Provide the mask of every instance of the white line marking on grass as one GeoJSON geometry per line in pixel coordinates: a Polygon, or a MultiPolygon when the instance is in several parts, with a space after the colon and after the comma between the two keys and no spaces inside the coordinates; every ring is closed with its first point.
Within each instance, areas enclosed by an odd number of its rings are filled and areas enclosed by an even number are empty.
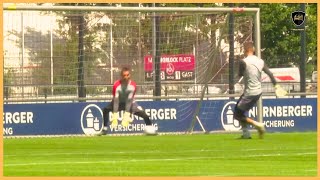
{"type": "MultiPolygon", "coordinates": [[[[106,153],[104,152],[99,152],[85,153],[81,152],[77,153],[75,152],[71,152],[73,153],[44,153],[28,154],[22,153],[24,154],[4,154],[4,157],[13,157],[24,156],[22,157],[34,156],[38,157],[43,156],[48,156],[67,155],[97,155],[101,154],[103,155],[106,153]]],[[[108,152],[108,154],[148,154],[161,153],[163,154],[172,153],[170,152],[172,151],[161,151],[154,150],[150,151],[128,151],[108,152]]],[[[218,152],[222,151],[221,149],[217,150],[213,149],[202,149],[198,150],[190,150],[178,151],[172,152],[173,153],[177,154],[178,153],[182,153],[203,152],[218,152]]],[[[236,152],[260,151],[264,151],[263,152],[275,150],[276,149],[245,149],[241,150],[233,150],[236,152]]],[[[299,149],[295,149],[295,151],[300,151],[312,150],[316,151],[316,148],[301,148],[299,149]]]]}
{"type": "Polygon", "coordinates": [[[253,155],[249,155],[245,157],[264,157],[279,156],[287,156],[294,155],[292,156],[299,155],[297,156],[310,155],[315,155],[318,153],[316,152],[306,152],[304,153],[295,153],[289,154],[291,153],[285,154],[278,153],[274,154],[265,154],[253,155]]]}
{"type": "Polygon", "coordinates": [[[51,165],[70,164],[82,164],[101,163],[124,163],[133,162],[158,161],[180,161],[191,160],[204,159],[208,159],[208,157],[196,157],[194,158],[181,158],[163,159],[140,159],[122,160],[114,160],[96,161],[70,161],[56,162],[52,162],[34,163],[30,163],[12,164],[4,164],[4,166],[17,166],[42,165],[51,165]]]}
{"type": "MultiPolygon", "coordinates": [[[[168,176],[168,172],[166,171],[144,171],[146,170],[140,171],[135,171],[116,169],[104,169],[103,172],[102,172],[98,174],[106,175],[110,175],[114,177],[119,176],[130,176],[134,175],[139,176],[168,176]],[[136,174],[138,173],[139,175],[136,174]]],[[[230,173],[224,172],[226,173],[216,173],[210,172],[204,173],[200,172],[184,171],[179,171],[175,170],[173,175],[186,176],[195,176],[199,177],[214,176],[232,176],[239,175],[239,174],[230,173]]],[[[20,168],[14,168],[10,170],[10,174],[14,173],[12,172],[36,173],[42,175],[39,173],[57,172],[57,170],[55,169],[40,169],[38,168],[33,170],[20,168]]],[[[83,174],[87,173],[92,174],[92,169],[81,169],[81,171],[80,175],[83,174]]],[[[70,169],[64,169],[62,172],[67,176],[72,175],[75,173],[69,173],[70,169]]],[[[74,174],[76,175],[74,176],[79,176],[79,174],[74,174]]],[[[61,170],[59,172],[61,175],[61,170]]]]}
{"type": "MultiPolygon", "coordinates": [[[[32,163],[28,163],[10,164],[3,163],[4,167],[15,166],[21,166],[40,165],[51,165],[70,164],[86,164],[105,163],[124,163],[137,162],[156,161],[179,161],[192,160],[209,159],[207,160],[214,159],[228,159],[231,157],[209,157],[205,156],[207,157],[196,157],[182,158],[178,158],[158,159],[138,159],[118,160],[114,160],[94,161],[70,161],[50,162],[32,163]]],[[[316,152],[312,152],[308,153],[293,153],[283,154],[279,153],[275,154],[268,154],[254,155],[240,156],[243,157],[262,157],[281,156],[296,156],[311,155],[315,155],[318,153],[316,152]]]]}

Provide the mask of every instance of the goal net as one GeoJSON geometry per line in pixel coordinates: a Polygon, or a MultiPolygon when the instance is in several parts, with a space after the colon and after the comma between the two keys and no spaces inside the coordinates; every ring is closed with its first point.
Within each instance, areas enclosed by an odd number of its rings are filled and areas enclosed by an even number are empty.
{"type": "MultiPolygon", "coordinates": [[[[112,84],[119,76],[120,71],[123,66],[129,66],[132,70],[132,77],[138,84],[136,99],[155,100],[155,94],[161,95],[161,99],[177,103],[176,108],[179,112],[177,119],[181,131],[187,131],[190,127],[190,122],[185,123],[184,119],[194,118],[202,112],[208,112],[200,118],[200,123],[205,118],[212,118],[210,113],[215,113],[216,104],[212,101],[203,105],[197,103],[210,99],[210,95],[218,96],[228,92],[230,71],[229,67],[230,45],[230,37],[234,37],[234,47],[233,51],[235,59],[234,70],[237,70],[237,61],[242,55],[242,43],[254,40],[256,10],[247,9],[217,7],[213,8],[182,8],[146,7],[142,5],[135,4],[136,7],[112,7],[98,6],[86,9],[76,6],[65,9],[53,6],[33,6],[36,8],[22,9],[8,9],[4,11],[4,76],[5,98],[35,98],[40,102],[45,98],[55,100],[67,100],[80,98],[102,100],[111,97],[112,84]],[[230,22],[229,18],[230,14],[234,15],[234,20],[230,22]],[[230,34],[231,23],[234,33],[230,34]]],[[[205,124],[197,123],[198,119],[191,129],[202,132],[205,128],[205,124]]],[[[239,80],[233,72],[235,83],[239,80]]]]}

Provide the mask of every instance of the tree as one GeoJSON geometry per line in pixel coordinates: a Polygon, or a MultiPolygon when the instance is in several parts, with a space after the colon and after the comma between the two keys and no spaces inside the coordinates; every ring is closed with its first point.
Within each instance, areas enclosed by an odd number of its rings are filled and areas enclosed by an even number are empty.
{"type": "Polygon", "coordinates": [[[306,7],[306,15],[307,15],[306,19],[306,23],[307,43],[307,56],[308,56],[306,69],[306,73],[307,77],[311,77],[312,73],[312,72],[317,70],[317,4],[313,3],[311,4],[307,4],[306,7]]]}
{"type": "MultiPolygon", "coordinates": [[[[299,10],[299,4],[289,4],[273,3],[267,4],[261,3],[263,4],[238,4],[238,6],[251,7],[259,7],[261,15],[260,19],[261,23],[261,40],[262,58],[266,60],[267,64],[271,67],[279,67],[283,66],[288,67],[292,63],[298,65],[300,61],[300,32],[295,30],[296,28],[294,23],[292,22],[291,13],[299,10]]],[[[315,60],[317,56],[316,51],[316,46],[317,42],[316,37],[317,32],[316,31],[317,25],[316,16],[316,4],[307,4],[306,10],[307,18],[306,24],[307,26],[307,52],[309,59],[313,59],[315,60]]]]}

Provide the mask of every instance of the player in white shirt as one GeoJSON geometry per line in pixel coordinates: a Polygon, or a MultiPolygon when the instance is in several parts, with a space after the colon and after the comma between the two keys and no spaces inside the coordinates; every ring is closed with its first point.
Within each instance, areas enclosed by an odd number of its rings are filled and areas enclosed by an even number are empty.
{"type": "Polygon", "coordinates": [[[273,75],[263,60],[257,57],[254,53],[255,51],[253,42],[246,42],[244,45],[244,52],[246,57],[242,60],[240,60],[239,69],[239,76],[243,77],[244,83],[245,88],[243,93],[237,102],[234,111],[234,118],[239,121],[242,127],[243,134],[242,134],[241,138],[246,139],[251,139],[251,135],[248,129],[248,125],[251,125],[257,129],[259,134],[259,138],[263,138],[265,131],[264,123],[258,122],[250,118],[245,116],[245,113],[253,107],[256,103],[262,94],[261,80],[261,76],[262,70],[270,77],[271,81],[276,89],[277,96],[282,96],[287,93],[277,84],[275,79],[273,75]]]}

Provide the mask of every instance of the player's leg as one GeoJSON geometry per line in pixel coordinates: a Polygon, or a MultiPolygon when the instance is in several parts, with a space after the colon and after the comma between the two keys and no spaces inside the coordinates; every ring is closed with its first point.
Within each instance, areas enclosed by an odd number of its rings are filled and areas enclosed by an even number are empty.
{"type": "Polygon", "coordinates": [[[250,134],[246,127],[248,124],[254,126],[258,131],[260,138],[263,138],[263,136],[265,132],[264,124],[262,123],[257,122],[252,119],[245,116],[245,112],[252,108],[260,97],[262,95],[252,96],[244,96],[242,95],[238,101],[235,108],[235,114],[234,112],[235,118],[235,119],[239,120],[241,125],[244,125],[243,132],[243,137],[250,137],[250,134]]]}
{"type": "Polygon", "coordinates": [[[251,139],[251,134],[249,130],[249,124],[245,122],[241,121],[240,120],[240,124],[242,128],[241,127],[242,130],[242,134],[241,139],[251,139]]]}
{"type": "Polygon", "coordinates": [[[235,111],[234,116],[235,114],[235,118],[239,120],[241,125],[243,125],[244,123],[245,126],[243,130],[243,135],[241,136],[245,139],[249,139],[251,138],[250,133],[248,129],[246,129],[246,127],[248,124],[254,126],[258,131],[260,139],[261,137],[262,139],[265,132],[264,124],[262,123],[257,122],[252,119],[245,116],[243,111],[238,108],[236,108],[235,111]]]}
{"type": "MultiPolygon", "coordinates": [[[[258,131],[260,139],[261,137],[262,139],[264,135],[266,130],[265,131],[264,123],[257,122],[252,119],[251,119],[247,117],[247,122],[249,122],[249,124],[253,124],[253,125],[258,131]]],[[[250,99],[247,101],[249,101],[247,105],[247,111],[253,107],[259,99],[261,96],[261,94],[254,96],[250,96],[246,98],[250,99]]]]}
{"type": "Polygon", "coordinates": [[[252,119],[251,119],[247,117],[246,116],[246,121],[247,123],[253,125],[258,131],[260,139],[261,137],[262,139],[264,135],[266,130],[265,131],[264,123],[257,122],[252,119]]]}
{"type": "Polygon", "coordinates": [[[152,125],[152,123],[149,117],[146,113],[144,109],[135,102],[132,105],[132,113],[138,116],[139,117],[143,118],[146,125],[152,125]]]}
{"type": "Polygon", "coordinates": [[[103,128],[102,133],[105,134],[106,134],[107,130],[108,130],[109,118],[109,113],[113,111],[113,104],[112,102],[110,103],[105,107],[103,109],[103,128]]]}
{"type": "Polygon", "coordinates": [[[146,125],[145,128],[145,132],[148,134],[152,135],[156,135],[157,133],[157,132],[154,126],[153,125],[153,124],[149,117],[146,113],[144,109],[136,103],[134,103],[132,107],[132,113],[138,116],[139,117],[143,118],[146,125]]]}
{"type": "Polygon", "coordinates": [[[246,122],[246,118],[244,114],[245,112],[240,109],[239,108],[236,104],[236,106],[234,112],[234,118],[239,121],[239,122],[242,127],[242,134],[241,138],[244,139],[251,139],[251,135],[249,129],[248,129],[249,124],[246,122]]]}
{"type": "Polygon", "coordinates": [[[248,130],[249,126],[248,128],[249,124],[246,121],[242,120],[241,120],[244,115],[245,112],[243,111],[239,108],[241,102],[242,104],[243,102],[243,95],[241,95],[236,104],[234,111],[234,119],[238,120],[241,126],[242,131],[242,135],[241,138],[244,139],[251,139],[251,135],[249,129],[248,130]]]}

